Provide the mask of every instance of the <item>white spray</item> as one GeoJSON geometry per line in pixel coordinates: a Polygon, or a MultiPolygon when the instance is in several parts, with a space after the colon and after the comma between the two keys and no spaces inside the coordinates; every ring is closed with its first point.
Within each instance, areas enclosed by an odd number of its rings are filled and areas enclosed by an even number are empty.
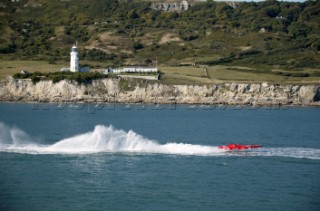
{"type": "Polygon", "coordinates": [[[268,148],[264,147],[264,148],[247,151],[238,151],[234,152],[226,151],[214,146],[197,145],[173,142],[165,144],[160,144],[155,141],[147,139],[131,130],[127,132],[122,130],[118,130],[110,126],[97,125],[93,131],[78,135],[58,141],[57,143],[50,145],[42,145],[33,143],[31,138],[24,132],[17,128],[11,128],[0,122],[0,152],[28,153],[29,154],[86,154],[103,152],[114,153],[140,153],[149,154],[153,153],[162,154],[190,155],[209,156],[275,156],[301,158],[316,159],[320,159],[320,149],[304,148],[268,148]]]}

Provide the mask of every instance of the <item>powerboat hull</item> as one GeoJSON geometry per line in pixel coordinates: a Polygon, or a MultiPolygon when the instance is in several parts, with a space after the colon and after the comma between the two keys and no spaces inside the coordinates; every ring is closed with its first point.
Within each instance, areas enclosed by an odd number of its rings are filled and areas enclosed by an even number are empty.
{"type": "Polygon", "coordinates": [[[228,145],[218,146],[219,149],[230,150],[244,150],[258,148],[262,147],[262,145],[252,144],[246,145],[234,144],[230,144],[228,145]]]}

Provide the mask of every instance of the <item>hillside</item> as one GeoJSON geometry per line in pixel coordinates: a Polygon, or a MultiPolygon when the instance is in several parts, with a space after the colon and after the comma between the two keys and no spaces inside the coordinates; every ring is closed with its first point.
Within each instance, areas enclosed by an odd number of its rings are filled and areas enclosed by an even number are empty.
{"type": "Polygon", "coordinates": [[[150,8],[151,1],[83,0],[65,0],[57,1],[35,0],[22,0],[16,1],[6,0],[0,2],[0,55],[3,60],[43,60],[50,63],[63,62],[69,61],[69,53],[71,45],[77,41],[80,48],[80,58],[82,64],[109,66],[132,65],[141,65],[155,63],[157,57],[158,65],[174,66],[195,64],[211,65],[242,66],[272,72],[276,74],[286,74],[286,71],[296,72],[298,77],[306,76],[303,71],[307,70],[310,76],[319,77],[320,57],[320,1],[309,1],[302,3],[268,1],[256,3],[252,2],[243,2],[234,7],[226,3],[209,1],[204,3],[196,2],[185,12],[167,12],[157,11],[150,8]]]}

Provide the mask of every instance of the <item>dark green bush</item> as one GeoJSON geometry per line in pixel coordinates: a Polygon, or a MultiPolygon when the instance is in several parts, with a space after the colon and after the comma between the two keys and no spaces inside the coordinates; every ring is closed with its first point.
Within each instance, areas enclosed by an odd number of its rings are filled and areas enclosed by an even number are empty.
{"type": "Polygon", "coordinates": [[[47,73],[36,72],[32,73],[26,74],[17,73],[13,75],[13,78],[19,79],[23,79],[30,78],[34,84],[40,81],[41,77],[45,79],[51,80],[54,82],[52,83],[57,83],[62,80],[66,79],[69,80],[76,81],[79,83],[90,83],[94,80],[106,78],[108,77],[107,75],[96,72],[92,72],[84,73],[79,72],[75,73],[71,72],[53,72],[47,73]]]}
{"type": "Polygon", "coordinates": [[[311,75],[308,73],[291,73],[291,77],[308,77],[311,75]]]}
{"type": "Polygon", "coordinates": [[[31,80],[33,83],[34,84],[35,84],[40,81],[40,77],[33,75],[31,78],[31,80]]]}
{"type": "Polygon", "coordinates": [[[133,48],[136,50],[143,49],[144,48],[143,44],[139,43],[140,42],[136,42],[133,44],[133,48]]]}

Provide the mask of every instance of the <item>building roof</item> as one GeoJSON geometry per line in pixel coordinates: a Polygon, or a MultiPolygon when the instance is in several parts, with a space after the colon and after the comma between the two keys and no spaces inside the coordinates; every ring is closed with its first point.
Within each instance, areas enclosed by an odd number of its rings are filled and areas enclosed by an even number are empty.
{"type": "Polygon", "coordinates": [[[126,67],[122,67],[125,68],[135,68],[138,69],[136,68],[146,69],[155,68],[155,69],[158,67],[153,67],[139,66],[130,66],[126,67]]]}

